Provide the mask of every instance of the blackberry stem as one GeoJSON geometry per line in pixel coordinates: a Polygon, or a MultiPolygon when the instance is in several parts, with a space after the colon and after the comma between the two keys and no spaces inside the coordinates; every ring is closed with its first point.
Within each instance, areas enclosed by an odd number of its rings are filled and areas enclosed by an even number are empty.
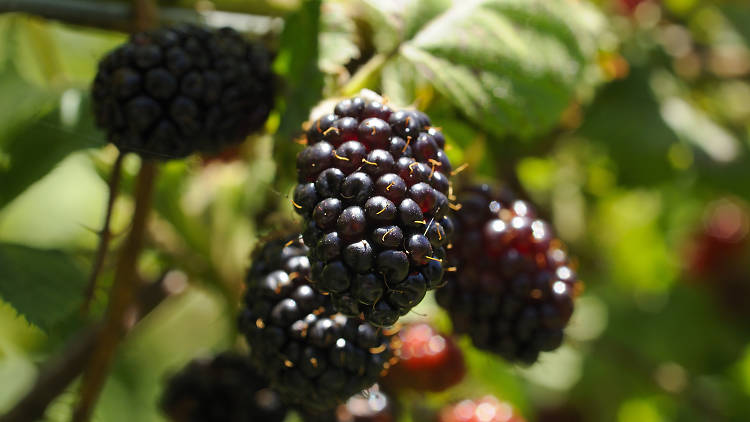
{"type": "Polygon", "coordinates": [[[120,253],[110,294],[110,299],[105,317],[103,330],[97,340],[86,370],[83,376],[79,400],[74,409],[72,422],[86,422],[90,420],[91,414],[105,381],[118,346],[128,329],[126,318],[134,299],[139,280],[137,273],[137,261],[144,243],[145,231],[150,211],[157,170],[155,162],[144,160],[138,175],[135,193],[135,208],[131,230],[120,253]]]}
{"type": "MultiPolygon", "coordinates": [[[[62,352],[54,356],[44,364],[39,376],[30,390],[10,411],[0,418],[0,422],[24,422],[42,419],[49,404],[64,391],[71,382],[86,368],[86,364],[91,357],[97,340],[104,327],[102,322],[81,330],[78,334],[73,336],[62,352]]],[[[168,297],[176,296],[185,290],[186,282],[184,274],[177,272],[168,272],[159,281],[149,284],[139,292],[137,304],[130,309],[136,309],[135,322],[142,319],[151,312],[168,297]]]]}
{"type": "MultiPolygon", "coordinates": [[[[127,32],[131,32],[135,30],[133,6],[124,1],[119,3],[107,3],[78,0],[0,0],[0,13],[22,12],[77,25],[127,32]]],[[[164,22],[196,22],[200,21],[200,16],[195,9],[187,8],[170,7],[160,9],[160,15],[164,22]]]]}
{"type": "MultiPolygon", "coordinates": [[[[100,2],[81,0],[0,0],[0,13],[18,12],[31,14],[72,24],[126,32],[132,32],[135,27],[133,23],[133,10],[128,1],[122,0],[115,2],[100,2]]],[[[293,2],[273,2],[269,1],[259,2],[240,0],[217,0],[211,3],[219,10],[228,12],[245,13],[265,16],[280,17],[285,15],[293,10],[293,2]]],[[[195,0],[180,0],[172,7],[159,8],[159,13],[163,22],[173,23],[182,22],[197,22],[201,20],[201,12],[195,8],[195,0]]]]}
{"type": "Polygon", "coordinates": [[[108,183],[109,196],[106,208],[105,219],[100,234],[100,238],[92,270],[85,293],[84,301],[81,311],[84,316],[88,313],[90,306],[96,287],[98,276],[101,271],[107,255],[109,244],[112,236],[110,225],[114,204],[119,193],[119,186],[121,178],[121,171],[123,159],[125,154],[119,153],[112,167],[110,177],[108,183]]]}
{"type": "Polygon", "coordinates": [[[153,0],[133,0],[133,11],[135,23],[135,29],[138,31],[143,31],[154,28],[158,25],[158,9],[153,0]]]}

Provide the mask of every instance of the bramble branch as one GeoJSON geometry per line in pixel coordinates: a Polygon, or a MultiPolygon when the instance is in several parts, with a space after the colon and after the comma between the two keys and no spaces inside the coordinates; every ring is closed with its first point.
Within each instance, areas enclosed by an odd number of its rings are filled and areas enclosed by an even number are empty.
{"type": "MultiPolygon", "coordinates": [[[[0,13],[20,12],[77,25],[127,32],[133,32],[140,29],[137,24],[144,21],[143,17],[138,15],[143,8],[135,8],[132,1],[103,2],[88,0],[0,0],[0,13]]],[[[251,14],[275,17],[284,15],[299,6],[294,1],[274,2],[270,1],[258,2],[242,0],[220,0],[213,2],[190,0],[179,0],[174,7],[163,7],[158,10],[158,23],[197,22],[201,21],[201,14],[215,10],[219,11],[251,14]]],[[[149,16],[154,18],[155,14],[149,16]]]]}
{"type": "MultiPolygon", "coordinates": [[[[78,334],[72,337],[67,346],[60,354],[52,358],[46,363],[31,390],[5,415],[0,417],[0,422],[24,422],[42,419],[49,404],[66,389],[71,382],[82,373],[93,352],[98,337],[103,330],[104,324],[100,323],[83,330],[78,334]]],[[[176,271],[167,272],[159,281],[147,285],[140,290],[137,302],[131,309],[131,326],[146,316],[167,298],[178,295],[184,291],[187,286],[186,274],[176,271]]]]}
{"type": "Polygon", "coordinates": [[[122,164],[124,157],[124,153],[119,153],[112,167],[108,185],[109,194],[103,227],[99,234],[100,238],[96,253],[92,270],[85,293],[84,302],[82,306],[82,313],[87,314],[95,292],[98,277],[104,265],[106,259],[110,241],[112,236],[110,225],[115,202],[118,196],[122,164]]]}
{"type": "Polygon", "coordinates": [[[87,421],[104,384],[117,348],[127,331],[126,314],[133,302],[138,281],[137,270],[138,259],[143,246],[148,216],[150,212],[154,186],[157,171],[155,162],[144,160],[138,175],[135,196],[135,208],[131,230],[119,255],[105,320],[105,327],[97,340],[82,381],[80,399],[74,410],[73,421],[87,421]]]}

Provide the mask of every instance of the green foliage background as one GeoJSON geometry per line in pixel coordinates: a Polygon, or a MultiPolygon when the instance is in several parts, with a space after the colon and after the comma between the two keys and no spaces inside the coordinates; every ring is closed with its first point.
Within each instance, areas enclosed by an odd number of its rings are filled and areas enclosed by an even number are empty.
{"type": "MultiPolygon", "coordinates": [[[[297,220],[289,203],[301,125],[316,106],[333,107],[329,99],[370,89],[380,92],[395,105],[422,107],[446,133],[454,166],[469,163],[461,178],[498,179],[527,193],[554,224],[576,259],[587,290],[579,300],[565,345],[529,369],[514,368],[462,341],[471,373],[462,384],[446,393],[403,397],[403,421],[420,421],[424,410],[463,398],[494,394],[514,404],[531,421],[543,408],[573,408],[588,422],[750,421],[750,324],[732,313],[704,286],[685,282],[685,248],[708,202],[730,195],[750,201],[750,4],[740,0],[663,0],[626,12],[623,0],[582,0],[242,1],[216,0],[216,9],[255,15],[248,21],[237,15],[190,12],[211,25],[233,24],[273,48],[281,93],[265,132],[246,141],[233,161],[201,156],[162,165],[146,249],[140,263],[143,274],[156,276],[169,267],[183,270],[191,282],[187,292],[162,304],[127,336],[94,417],[97,421],[162,421],[156,403],[165,378],[191,359],[241,345],[233,326],[248,256],[260,238],[297,220]]],[[[70,335],[102,315],[113,268],[109,259],[89,322],[77,313],[104,214],[107,175],[117,153],[93,125],[87,90],[101,56],[127,38],[119,32],[69,25],[22,14],[0,14],[0,413],[10,408],[30,386],[44,361],[59,352],[70,335]]],[[[131,195],[138,158],[125,159],[123,193],[115,204],[114,233],[126,232],[133,208],[131,195]]],[[[74,384],[48,409],[47,420],[67,420],[77,391],[74,384]]],[[[448,331],[451,325],[429,296],[409,319],[429,319],[448,331]]],[[[193,1],[165,1],[162,6],[192,8],[193,1]]]]}

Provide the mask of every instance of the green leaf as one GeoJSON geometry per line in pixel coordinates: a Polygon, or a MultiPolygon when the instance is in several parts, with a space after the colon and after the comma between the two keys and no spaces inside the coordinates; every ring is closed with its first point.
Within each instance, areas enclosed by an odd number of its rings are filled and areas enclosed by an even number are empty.
{"type": "Polygon", "coordinates": [[[321,17],[322,23],[321,31],[319,35],[320,55],[318,61],[320,69],[329,74],[335,74],[340,72],[341,68],[353,59],[360,58],[360,53],[359,48],[355,42],[357,29],[355,24],[351,17],[347,14],[345,7],[341,4],[328,2],[323,5],[324,11],[321,17]]]}
{"type": "Polygon", "coordinates": [[[576,85],[582,80],[587,61],[592,59],[585,56],[578,38],[571,28],[570,20],[580,13],[579,6],[568,4],[563,8],[559,2],[502,0],[490,0],[455,6],[428,24],[411,40],[402,46],[401,53],[412,62],[423,76],[432,80],[439,91],[456,105],[468,117],[485,129],[497,135],[514,134],[523,137],[530,137],[552,128],[573,97],[576,85]]]}
{"type": "MultiPolygon", "coordinates": [[[[0,152],[4,149],[9,140],[7,134],[17,127],[35,116],[42,115],[54,107],[54,101],[58,96],[54,93],[26,82],[12,67],[7,67],[0,75],[0,90],[3,94],[0,98],[0,152]]],[[[0,162],[0,175],[3,165],[0,162]]]]}
{"type": "Polygon", "coordinates": [[[365,19],[370,26],[373,32],[372,41],[377,51],[387,53],[394,51],[399,46],[399,27],[397,15],[398,7],[398,3],[378,0],[360,0],[363,6],[365,19]]]}
{"type": "MultiPolygon", "coordinates": [[[[300,10],[286,19],[279,52],[275,65],[277,72],[285,78],[286,86],[283,95],[282,115],[275,142],[275,158],[278,163],[293,163],[296,152],[296,145],[292,142],[293,138],[301,132],[301,126],[308,118],[309,110],[318,102],[322,95],[323,76],[318,66],[320,17],[320,0],[307,1],[300,10]]],[[[288,170],[288,174],[282,176],[293,177],[293,166],[287,165],[280,168],[288,170]]]]}
{"type": "MultiPolygon", "coordinates": [[[[401,10],[401,40],[396,49],[387,43],[375,47],[390,59],[383,67],[382,87],[404,103],[411,103],[417,98],[400,98],[417,92],[415,73],[423,80],[429,81],[439,93],[481,129],[498,136],[510,135],[529,138],[548,131],[557,124],[562,113],[578,94],[590,94],[591,88],[600,81],[596,60],[600,39],[607,30],[605,18],[592,6],[579,2],[560,0],[484,0],[451,2],[438,0],[414,1],[401,10]],[[407,61],[415,71],[409,72],[401,60],[407,61]]],[[[389,15],[383,10],[380,15],[382,22],[389,15]]],[[[381,32],[393,32],[387,25],[381,32]]],[[[376,21],[371,23],[377,29],[376,21]]]]}
{"type": "Polygon", "coordinates": [[[5,206],[28,187],[52,170],[61,160],[73,152],[82,149],[102,146],[106,143],[102,133],[97,130],[90,115],[88,98],[78,91],[70,90],[62,96],[60,108],[55,109],[39,118],[31,119],[11,132],[2,144],[6,163],[0,167],[0,177],[4,182],[0,187],[0,208],[5,206]]]}
{"type": "Polygon", "coordinates": [[[86,281],[85,275],[70,256],[59,250],[44,250],[0,242],[0,297],[9,303],[30,322],[43,329],[48,330],[63,321],[77,309],[82,297],[81,293],[86,281]]]}
{"type": "Polygon", "coordinates": [[[675,171],[668,157],[670,147],[680,142],[678,136],[663,119],[660,110],[660,105],[649,87],[647,71],[635,68],[628,79],[611,83],[600,93],[588,112],[579,133],[583,136],[603,146],[618,168],[618,180],[626,185],[651,185],[674,176],[675,171]]]}
{"type": "Polygon", "coordinates": [[[385,64],[382,69],[381,76],[382,94],[388,98],[394,103],[400,105],[407,105],[413,102],[417,97],[417,86],[420,81],[413,65],[407,60],[401,57],[396,57],[385,64]]]}
{"type": "Polygon", "coordinates": [[[403,36],[404,39],[410,39],[414,37],[418,31],[430,21],[451,7],[451,0],[414,0],[416,1],[407,2],[404,13],[403,36]]]}
{"type": "Polygon", "coordinates": [[[723,13],[724,17],[728,19],[732,24],[734,29],[742,36],[746,44],[750,45],[750,8],[746,4],[742,5],[739,3],[728,3],[720,5],[720,8],[723,13]]]}

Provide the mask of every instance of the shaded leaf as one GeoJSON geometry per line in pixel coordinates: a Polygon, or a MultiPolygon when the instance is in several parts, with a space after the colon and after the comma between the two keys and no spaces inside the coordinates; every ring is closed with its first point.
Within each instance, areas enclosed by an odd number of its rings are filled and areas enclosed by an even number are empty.
{"type": "MultiPolygon", "coordinates": [[[[8,67],[0,75],[0,90],[3,94],[0,98],[0,152],[9,141],[8,133],[35,116],[40,116],[54,107],[54,101],[58,98],[56,94],[30,84],[23,80],[13,68],[8,67]]],[[[2,171],[2,164],[0,164],[0,174],[2,171]]]]}
{"type": "Polygon", "coordinates": [[[725,16],[732,24],[735,30],[743,37],[746,44],[750,46],[750,8],[745,4],[740,4],[740,2],[734,3],[728,2],[719,6],[725,16]]]}
{"type": "Polygon", "coordinates": [[[3,144],[3,152],[6,156],[6,164],[0,168],[0,179],[4,180],[0,188],[0,209],[6,205],[33,183],[45,175],[70,153],[82,149],[102,146],[106,143],[103,134],[96,129],[89,112],[89,103],[87,98],[81,98],[82,93],[75,91],[68,91],[74,105],[61,105],[62,109],[55,109],[39,118],[30,120],[12,131],[3,144]]]}
{"type": "Polygon", "coordinates": [[[86,281],[85,275],[70,256],[59,250],[42,250],[14,244],[0,243],[0,297],[9,303],[30,322],[46,330],[51,328],[64,320],[77,309],[81,301],[83,288],[86,281]]]}
{"type": "Polygon", "coordinates": [[[284,76],[286,85],[283,95],[282,115],[275,141],[275,158],[277,162],[290,163],[281,167],[289,172],[281,176],[292,177],[294,169],[293,162],[297,146],[292,142],[293,138],[301,132],[301,124],[307,120],[309,111],[322,97],[323,76],[318,66],[319,45],[318,34],[320,26],[320,0],[306,2],[300,10],[287,18],[281,38],[281,44],[275,67],[278,73],[284,76]]]}
{"type": "Polygon", "coordinates": [[[622,183],[632,185],[653,184],[673,176],[674,171],[668,159],[669,147],[680,141],[676,134],[664,121],[660,112],[660,105],[649,87],[647,75],[642,71],[634,71],[628,79],[609,84],[599,95],[588,112],[579,133],[604,147],[618,167],[619,179],[622,183]]]}

